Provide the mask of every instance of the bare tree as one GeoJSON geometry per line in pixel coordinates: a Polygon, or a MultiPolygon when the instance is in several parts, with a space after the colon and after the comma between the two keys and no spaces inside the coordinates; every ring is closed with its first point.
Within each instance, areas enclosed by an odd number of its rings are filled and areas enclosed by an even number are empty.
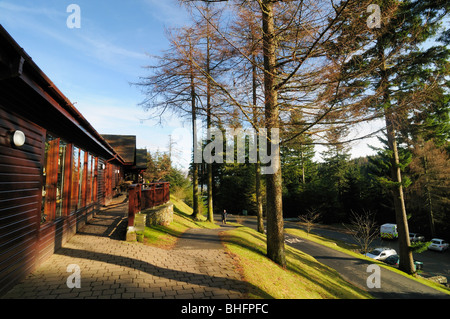
{"type": "MultiPolygon", "coordinates": [[[[283,125],[284,112],[296,107],[302,110],[302,116],[312,114],[311,121],[302,122],[303,127],[294,134],[291,139],[306,132],[319,125],[324,118],[333,113],[337,122],[338,116],[349,118],[349,113],[339,109],[339,100],[335,98],[340,92],[340,83],[339,72],[333,71],[340,67],[339,62],[327,58],[326,45],[338,30],[342,15],[353,9],[352,4],[362,2],[354,0],[340,1],[338,6],[332,1],[327,2],[255,0],[256,1],[236,1],[238,5],[256,4],[261,14],[261,36],[258,40],[262,45],[263,64],[255,65],[263,73],[265,128],[269,133],[283,125]],[[309,110],[304,107],[306,99],[309,103],[309,110]],[[322,91],[326,87],[324,83],[333,84],[328,86],[328,90],[322,91]],[[313,67],[319,61],[319,67],[313,67]]],[[[269,144],[274,142],[275,148],[271,155],[271,164],[274,169],[273,174],[266,174],[267,256],[281,266],[285,265],[283,216],[282,211],[282,185],[279,143],[268,134],[267,139],[269,144]]],[[[249,112],[254,109],[246,109],[245,104],[224,85],[213,79],[214,85],[218,86],[225,96],[229,97],[229,103],[236,105],[249,123],[254,123],[249,112]]],[[[230,46],[252,63],[252,57],[233,43],[233,39],[224,35],[230,46]]],[[[357,123],[355,120],[340,121],[341,126],[357,123]]],[[[202,2],[218,2],[205,0],[202,2]]],[[[185,0],[189,3],[196,2],[185,0]]]]}
{"type": "Polygon", "coordinates": [[[315,210],[311,209],[312,210],[308,210],[308,212],[306,214],[298,216],[298,217],[305,225],[307,232],[308,236],[315,225],[318,219],[320,218],[321,214],[315,210]]]}
{"type": "MultiPolygon", "coordinates": [[[[139,82],[133,84],[141,88],[146,98],[141,104],[144,109],[150,112],[149,118],[152,119],[158,118],[161,123],[163,115],[167,113],[178,114],[182,116],[189,116],[192,122],[194,155],[197,147],[196,133],[197,107],[198,96],[197,89],[197,80],[200,74],[192,64],[188,56],[194,56],[196,48],[193,35],[194,29],[186,27],[187,28],[177,29],[175,34],[168,31],[167,35],[170,41],[170,48],[161,56],[155,57],[157,62],[153,65],[144,67],[151,72],[149,76],[141,77],[139,82]],[[180,46],[181,41],[184,47],[181,53],[180,46]],[[183,52],[189,52],[187,57],[183,52]]],[[[193,183],[193,218],[197,219],[199,215],[198,165],[194,159],[193,164],[192,185],[193,183]]]]}
{"type": "Polygon", "coordinates": [[[375,221],[374,215],[368,211],[364,211],[360,215],[352,211],[350,222],[350,225],[344,225],[351,233],[352,236],[359,245],[362,253],[367,254],[369,250],[370,245],[374,239],[379,236],[379,228],[375,221]]]}
{"type": "MultiPolygon", "coordinates": [[[[205,100],[206,125],[208,134],[207,138],[207,142],[211,141],[209,133],[213,123],[213,110],[214,98],[214,88],[211,78],[216,75],[220,66],[225,60],[226,53],[222,50],[221,37],[217,37],[214,31],[218,24],[220,19],[220,10],[212,10],[207,2],[205,5],[197,8],[201,17],[197,17],[192,14],[196,27],[200,44],[201,51],[201,56],[190,56],[189,59],[199,61],[198,65],[203,66],[202,77],[201,77],[205,87],[205,100]],[[214,28],[210,25],[214,24],[214,28]],[[204,61],[202,64],[201,59],[204,61]]],[[[207,198],[207,217],[210,222],[214,222],[213,211],[213,178],[212,163],[206,163],[207,198]]]]}
{"type": "MultiPolygon", "coordinates": [[[[262,55],[261,31],[257,21],[261,20],[258,16],[258,10],[254,10],[255,5],[252,6],[240,6],[236,8],[236,14],[237,18],[236,22],[232,28],[236,38],[235,43],[239,47],[241,54],[233,49],[234,56],[238,61],[240,67],[236,68],[237,74],[237,80],[241,79],[239,86],[245,87],[251,94],[249,106],[252,115],[251,120],[251,126],[259,129],[262,116],[260,104],[264,92],[260,89],[262,83],[261,74],[261,70],[257,65],[261,65],[262,55]]],[[[261,176],[261,163],[259,153],[259,140],[257,140],[257,150],[255,168],[255,193],[257,213],[257,231],[261,233],[265,232],[263,216],[263,208],[261,176]]]]}

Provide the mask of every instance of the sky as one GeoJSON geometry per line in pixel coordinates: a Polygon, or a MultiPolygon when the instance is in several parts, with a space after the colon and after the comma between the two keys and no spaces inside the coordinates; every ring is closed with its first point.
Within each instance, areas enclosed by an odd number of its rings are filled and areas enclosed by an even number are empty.
{"type": "MultiPolygon", "coordinates": [[[[144,67],[153,63],[151,55],[159,55],[169,46],[165,34],[165,29],[185,25],[189,20],[189,14],[174,0],[0,0],[0,23],[41,69],[92,125],[101,134],[136,135],[138,148],[146,148],[151,152],[167,152],[170,135],[174,144],[172,150],[174,164],[180,168],[187,168],[191,157],[190,121],[167,116],[160,125],[156,120],[148,120],[148,115],[139,104],[146,98],[139,88],[130,84],[138,82],[140,77],[148,75],[144,67]]],[[[352,153],[354,157],[370,153],[366,145],[372,141],[365,140],[353,146],[352,153]]]]}

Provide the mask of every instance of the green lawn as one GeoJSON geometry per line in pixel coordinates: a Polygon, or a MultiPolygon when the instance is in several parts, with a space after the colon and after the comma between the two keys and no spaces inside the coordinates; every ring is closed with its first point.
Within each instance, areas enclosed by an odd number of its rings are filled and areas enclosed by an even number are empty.
{"type": "Polygon", "coordinates": [[[247,227],[239,227],[234,230],[223,232],[221,237],[227,250],[233,255],[238,256],[238,263],[246,280],[255,288],[250,293],[249,298],[299,299],[365,299],[372,298],[368,293],[352,285],[346,281],[333,269],[316,261],[313,257],[286,245],[286,269],[282,268],[266,257],[266,236],[259,233],[247,227]]]}
{"type": "MultiPolygon", "coordinates": [[[[318,262],[312,257],[298,250],[286,246],[286,252],[287,268],[283,269],[265,256],[266,250],[266,240],[265,236],[251,229],[237,224],[227,223],[238,227],[236,229],[221,232],[221,238],[228,254],[233,257],[235,263],[251,288],[248,298],[304,299],[361,299],[371,298],[370,294],[344,281],[336,271],[318,262]]],[[[145,244],[167,249],[171,249],[175,244],[179,236],[189,228],[216,228],[221,226],[205,221],[207,220],[195,221],[191,218],[192,209],[180,200],[171,195],[171,201],[174,205],[174,221],[168,226],[161,226],[147,227],[145,231],[145,244]]]]}
{"type": "Polygon", "coordinates": [[[170,249],[176,244],[178,237],[188,229],[193,228],[216,228],[220,226],[207,221],[205,217],[203,220],[197,221],[193,220],[190,215],[192,214],[192,208],[187,205],[182,201],[171,195],[171,201],[174,206],[174,211],[173,222],[167,226],[158,226],[146,227],[144,232],[145,242],[147,244],[161,248],[170,249]]]}

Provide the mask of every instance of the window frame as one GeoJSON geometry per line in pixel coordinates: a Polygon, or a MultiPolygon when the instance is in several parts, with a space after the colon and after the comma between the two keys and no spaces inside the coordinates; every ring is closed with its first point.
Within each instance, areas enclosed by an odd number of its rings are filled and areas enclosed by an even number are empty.
{"type": "Polygon", "coordinates": [[[40,214],[40,225],[42,226],[66,216],[70,209],[70,184],[71,176],[72,144],[68,143],[50,132],[45,133],[45,148],[43,154],[43,158],[41,176],[41,186],[42,192],[40,214]]]}
{"type": "Polygon", "coordinates": [[[50,132],[46,132],[45,139],[46,147],[43,153],[41,176],[42,180],[41,184],[42,192],[42,196],[40,214],[41,221],[40,226],[44,226],[63,218],[97,203],[98,199],[98,168],[99,158],[93,154],[78,146],[72,143],[68,143],[50,132]],[[64,152],[59,148],[64,147],[64,152]],[[56,203],[59,199],[60,203],[56,203]]]}

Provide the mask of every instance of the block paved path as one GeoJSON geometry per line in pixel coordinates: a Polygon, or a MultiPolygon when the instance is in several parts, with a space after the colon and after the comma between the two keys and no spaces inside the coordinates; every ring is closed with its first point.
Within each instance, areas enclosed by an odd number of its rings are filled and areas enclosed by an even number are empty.
{"type": "MultiPolygon", "coordinates": [[[[93,299],[173,298],[190,299],[218,298],[223,299],[245,298],[247,286],[236,269],[231,258],[224,250],[217,235],[220,230],[204,230],[192,229],[179,239],[176,247],[170,251],[140,244],[123,241],[127,220],[127,203],[122,203],[102,210],[85,226],[43,264],[7,293],[2,299],[78,299],[82,298],[93,299]],[[68,272],[68,265],[78,265],[80,272],[80,288],[69,288],[67,284],[69,276],[74,275],[74,270],[68,272]]],[[[74,280],[70,279],[68,284],[75,284],[74,280]]]]}

